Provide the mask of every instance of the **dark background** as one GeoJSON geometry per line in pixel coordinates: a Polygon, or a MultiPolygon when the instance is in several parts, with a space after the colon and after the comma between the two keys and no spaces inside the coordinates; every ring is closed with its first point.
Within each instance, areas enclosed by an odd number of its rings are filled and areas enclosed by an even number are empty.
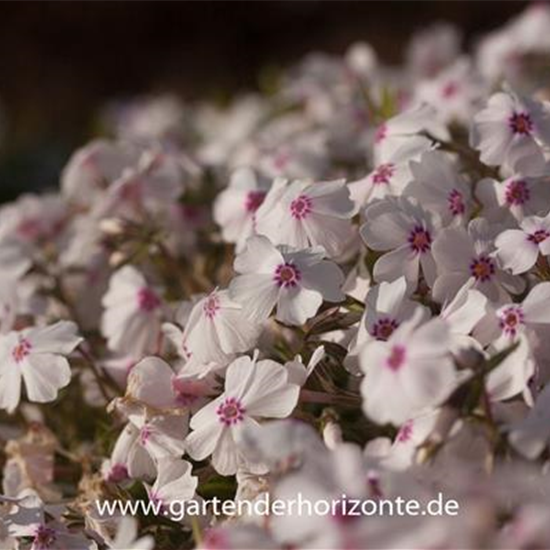
{"type": "Polygon", "coordinates": [[[12,198],[22,191],[56,184],[58,174],[68,155],[94,133],[93,121],[99,107],[107,100],[150,92],[175,91],[187,99],[214,98],[256,86],[260,69],[264,67],[280,68],[289,65],[311,50],[342,53],[351,42],[361,39],[370,42],[384,61],[395,63],[401,61],[403,50],[413,31],[433,22],[447,20],[457,24],[463,29],[467,45],[480,34],[497,27],[525,8],[528,2],[496,1],[321,2],[308,1],[207,2],[24,2],[0,3],[0,98],[8,123],[8,130],[0,149],[0,200],[12,198]]]}

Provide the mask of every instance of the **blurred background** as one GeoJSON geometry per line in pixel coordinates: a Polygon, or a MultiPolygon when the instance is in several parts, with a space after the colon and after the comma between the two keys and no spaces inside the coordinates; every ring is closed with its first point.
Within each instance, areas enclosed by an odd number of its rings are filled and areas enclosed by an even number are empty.
{"type": "Polygon", "coordinates": [[[0,102],[4,116],[5,133],[0,142],[0,201],[10,200],[22,192],[56,185],[60,170],[72,151],[94,134],[98,110],[106,101],[150,93],[172,91],[187,99],[220,99],[238,91],[256,88],[261,70],[276,70],[292,64],[313,49],[340,54],[354,41],[363,40],[372,43],[382,61],[398,64],[412,32],[432,23],[445,20],[456,24],[464,31],[465,45],[472,45],[480,34],[496,28],[525,8],[527,2],[502,1],[406,1],[332,2],[311,0],[307,1],[157,2],[0,2],[0,102]]]}

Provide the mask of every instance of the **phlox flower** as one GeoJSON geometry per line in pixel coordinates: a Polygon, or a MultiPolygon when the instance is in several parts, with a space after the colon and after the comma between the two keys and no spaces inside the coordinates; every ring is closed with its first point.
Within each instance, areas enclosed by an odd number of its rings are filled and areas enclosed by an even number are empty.
{"type": "Polygon", "coordinates": [[[430,316],[429,310],[423,306],[409,299],[407,292],[407,283],[403,276],[391,282],[383,282],[371,288],[368,293],[365,300],[365,310],[362,316],[356,335],[350,344],[348,354],[344,363],[346,367],[355,370],[359,352],[366,343],[374,340],[387,341],[402,322],[412,317],[416,310],[423,311],[423,318],[427,320],[430,316]]]}
{"type": "Polygon", "coordinates": [[[360,388],[364,399],[363,407],[366,415],[379,424],[391,423],[401,425],[410,418],[417,416],[442,403],[454,388],[456,381],[456,373],[449,353],[450,339],[449,329],[442,319],[434,319],[422,324],[422,314],[419,310],[410,320],[404,322],[393,333],[387,341],[373,341],[366,344],[360,353],[360,366],[366,374],[360,388]]]}
{"type": "Polygon", "coordinates": [[[484,216],[492,221],[498,221],[510,216],[520,221],[526,216],[535,215],[545,215],[550,209],[550,181],[546,178],[536,178],[514,175],[501,183],[489,178],[479,181],[476,190],[476,195],[482,204],[484,216]]]}
{"type": "Polygon", "coordinates": [[[255,223],[256,212],[263,202],[269,187],[252,169],[242,168],[235,171],[230,178],[229,186],[217,196],[214,205],[214,221],[221,226],[223,239],[227,242],[235,243],[237,252],[243,249],[246,241],[255,231],[255,223]]]}
{"type": "Polygon", "coordinates": [[[182,503],[190,500],[194,498],[196,489],[198,484],[198,478],[192,475],[192,467],[189,462],[180,458],[171,457],[167,457],[158,461],[157,466],[157,478],[152,486],[146,483],[145,485],[148,496],[151,501],[161,505],[164,508],[165,516],[170,517],[169,511],[171,503],[175,502],[182,503]]]}
{"type": "Polygon", "coordinates": [[[467,229],[460,227],[451,227],[443,229],[439,234],[433,245],[433,254],[437,265],[438,275],[433,288],[433,296],[436,301],[442,302],[452,300],[458,291],[470,278],[474,278],[474,288],[479,290],[491,300],[498,302],[509,301],[509,292],[520,293],[524,286],[524,281],[505,272],[501,268],[495,256],[494,238],[499,228],[491,225],[484,218],[477,218],[470,222],[467,229]]]}
{"type": "Polygon", "coordinates": [[[413,160],[409,163],[412,175],[411,180],[404,193],[416,198],[425,209],[437,212],[441,218],[444,225],[448,225],[452,222],[462,222],[468,219],[472,209],[472,200],[470,187],[464,177],[458,173],[457,169],[445,153],[438,151],[424,152],[419,161],[413,160]]]}
{"type": "Polygon", "coordinates": [[[439,218],[431,212],[423,208],[413,199],[406,197],[387,197],[367,207],[364,214],[366,222],[361,228],[361,235],[366,245],[373,250],[382,251],[389,251],[376,261],[373,272],[375,281],[392,281],[404,275],[409,289],[414,290],[417,286],[421,267],[423,276],[430,287],[436,278],[436,267],[432,254],[432,244],[435,238],[440,222],[439,218]]]}
{"type": "Polygon", "coordinates": [[[520,302],[504,304],[488,313],[482,324],[477,331],[478,338],[486,344],[492,342],[498,347],[503,348],[518,340],[521,334],[537,332],[550,324],[550,310],[547,306],[550,302],[550,282],[541,282],[533,287],[524,299],[520,302]]]}
{"type": "Polygon", "coordinates": [[[377,166],[388,162],[392,159],[411,158],[433,148],[433,141],[425,135],[426,131],[437,137],[446,136],[446,132],[440,123],[436,122],[436,112],[434,108],[426,104],[418,104],[382,123],[376,130],[374,141],[374,159],[377,166]]]}
{"type": "Polygon", "coordinates": [[[24,382],[28,399],[33,402],[43,403],[55,400],[59,390],[69,384],[71,377],[71,369],[66,358],[80,343],[82,339],[77,333],[77,327],[73,322],[61,321],[51,326],[26,328],[21,331],[12,331],[0,337],[0,407],[11,413],[16,409],[20,401],[21,393],[21,382],[24,382]]]}
{"type": "Polygon", "coordinates": [[[254,347],[262,327],[249,317],[241,304],[233,298],[228,290],[220,290],[216,289],[208,295],[200,299],[189,309],[189,303],[179,310],[176,320],[185,328],[181,329],[177,324],[164,323],[163,330],[175,346],[180,356],[187,361],[185,368],[187,372],[193,367],[197,367],[206,374],[212,364],[218,367],[227,365],[232,359],[236,353],[244,352],[254,347]]]}
{"type": "Polygon", "coordinates": [[[403,160],[397,161],[390,160],[380,164],[371,172],[365,177],[359,180],[351,182],[349,185],[350,196],[357,208],[361,209],[374,200],[383,198],[388,195],[397,196],[401,195],[403,191],[411,179],[411,172],[409,163],[407,159],[403,160]]]}
{"type": "Polygon", "coordinates": [[[509,433],[508,437],[511,444],[517,452],[531,460],[539,456],[547,446],[550,441],[550,385],[549,383],[538,396],[534,406],[529,412],[526,417],[516,422],[509,427],[509,433]]]}
{"type": "Polygon", "coordinates": [[[214,468],[222,475],[230,475],[235,473],[240,465],[248,467],[247,457],[240,452],[237,446],[238,432],[245,426],[257,426],[257,418],[283,418],[289,416],[298,402],[299,386],[289,383],[287,370],[281,365],[271,360],[258,361],[256,355],[252,359],[244,356],[235,360],[227,369],[223,393],[199,411],[192,417],[190,425],[193,431],[186,439],[186,449],[190,456],[197,460],[202,460],[211,455],[214,468]]]}
{"type": "Polygon", "coordinates": [[[105,541],[110,550],[127,550],[131,548],[134,550],[153,550],[154,546],[154,538],[150,535],[138,538],[138,526],[136,518],[125,516],[120,519],[117,531],[113,539],[105,541]]]}
{"type": "Polygon", "coordinates": [[[428,104],[436,109],[439,119],[446,123],[456,122],[469,123],[470,119],[482,96],[483,90],[483,83],[467,58],[459,58],[451,65],[443,70],[434,78],[423,79],[415,86],[414,97],[416,101],[428,104]]]}
{"type": "Polygon", "coordinates": [[[256,233],[267,236],[274,244],[283,244],[300,248],[311,246],[323,246],[330,257],[335,257],[343,253],[353,236],[350,218],[355,214],[355,206],[349,197],[349,190],[343,180],[313,183],[303,180],[296,180],[290,183],[282,179],[278,179],[274,182],[263,203],[258,210],[256,216],[256,233]]]}
{"type": "Polygon", "coordinates": [[[321,247],[301,249],[284,246],[275,247],[265,236],[254,236],[247,241],[246,249],[236,257],[234,268],[239,275],[231,281],[229,291],[235,301],[242,303],[246,314],[259,321],[265,320],[270,314],[274,307],[277,307],[276,319],[289,325],[301,325],[316,314],[323,301],[337,302],[342,301],[345,297],[341,290],[344,280],[343,274],[336,264],[324,259],[325,253],[321,247]]]}
{"type": "Polygon", "coordinates": [[[471,146],[480,151],[480,160],[490,166],[497,166],[504,165],[512,170],[522,172],[527,175],[536,175],[542,173],[545,161],[541,145],[550,143],[550,111],[540,102],[530,98],[520,96],[509,89],[495,94],[489,99],[486,107],[477,113],[474,117],[470,135],[471,146]]]}
{"type": "Polygon", "coordinates": [[[64,196],[72,202],[81,205],[90,205],[95,201],[103,196],[103,192],[115,181],[120,177],[125,170],[133,166],[138,160],[140,153],[140,149],[127,143],[109,141],[105,140],[94,140],[75,152],[71,157],[63,171],[61,178],[61,189],[64,196]]]}
{"type": "Polygon", "coordinates": [[[488,302],[487,298],[480,292],[474,289],[475,281],[472,277],[461,287],[452,300],[444,304],[441,311],[440,316],[446,322],[450,332],[451,343],[450,348],[453,354],[460,357],[460,351],[466,351],[471,348],[477,349],[481,352],[481,345],[471,334],[486,315],[488,302]]]}
{"type": "Polygon", "coordinates": [[[509,270],[515,275],[524,273],[530,270],[536,263],[540,255],[545,256],[550,256],[550,213],[544,217],[533,216],[525,217],[519,224],[519,229],[507,229],[498,235],[495,242],[497,253],[497,257],[504,269],[509,270]]]}
{"type": "Polygon", "coordinates": [[[115,272],[111,277],[108,290],[101,301],[105,309],[101,321],[101,330],[107,341],[108,348],[113,351],[130,355],[138,359],[147,353],[153,353],[157,347],[160,331],[163,306],[163,300],[157,289],[150,285],[142,274],[134,266],[126,265],[115,272]]]}

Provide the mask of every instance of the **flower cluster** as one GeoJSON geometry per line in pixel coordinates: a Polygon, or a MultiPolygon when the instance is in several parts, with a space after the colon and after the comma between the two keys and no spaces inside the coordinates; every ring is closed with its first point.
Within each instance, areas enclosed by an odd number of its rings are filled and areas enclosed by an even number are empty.
{"type": "Polygon", "coordinates": [[[185,104],[175,97],[142,98],[106,109],[103,119],[109,135],[77,150],[62,171],[60,192],[24,196],[0,208],[0,433],[4,441],[0,536],[4,548],[41,550],[112,548],[207,549],[370,548],[374,549],[547,548],[550,541],[548,458],[550,434],[550,90],[542,64],[550,55],[550,8],[536,4],[500,30],[485,37],[471,56],[461,53],[459,30],[442,24],[414,35],[403,67],[385,67],[367,43],[354,44],[342,58],[314,54],[280,77],[277,88],[237,98],[228,106],[185,104]],[[460,503],[460,517],[349,517],[334,510],[328,517],[256,516],[137,517],[98,514],[97,501],[146,499],[168,510],[172,502],[199,503],[211,498],[252,502],[267,494],[285,500],[414,498],[424,502],[440,492],[460,503]]]}

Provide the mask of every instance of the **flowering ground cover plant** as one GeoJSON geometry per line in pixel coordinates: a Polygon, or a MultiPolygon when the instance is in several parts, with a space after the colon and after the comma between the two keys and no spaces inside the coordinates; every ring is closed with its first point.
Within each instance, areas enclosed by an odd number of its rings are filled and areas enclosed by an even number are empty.
{"type": "Polygon", "coordinates": [[[275,88],[237,98],[228,105],[186,104],[171,96],[143,98],[105,110],[105,135],[79,148],[63,168],[60,189],[44,195],[26,195],[0,208],[0,393],[3,482],[0,500],[0,538],[5,549],[357,549],[541,549],[550,548],[550,264],[550,81],[543,80],[550,53],[550,8],[536,4],[504,27],[483,38],[470,54],[462,53],[458,29],[442,24],[415,35],[403,66],[385,67],[367,43],[355,44],[342,57],[312,54],[281,77],[275,88]],[[346,503],[415,498],[421,506],[442,494],[456,503],[457,514],[351,514],[346,503]],[[267,496],[284,501],[337,502],[327,511],[308,515],[217,511],[211,502],[256,504],[267,496]],[[101,509],[104,502],[155,504],[147,507],[101,509]],[[174,503],[186,506],[187,514],[178,513],[174,503]]]}

